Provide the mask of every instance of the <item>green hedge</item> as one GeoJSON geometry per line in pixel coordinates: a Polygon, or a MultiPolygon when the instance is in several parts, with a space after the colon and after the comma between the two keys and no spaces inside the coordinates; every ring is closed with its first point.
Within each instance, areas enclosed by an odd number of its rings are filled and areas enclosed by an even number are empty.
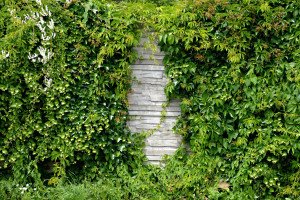
{"type": "MultiPolygon", "coordinates": [[[[0,118],[0,151],[1,165],[13,168],[14,179],[22,183],[33,182],[41,179],[40,166],[46,161],[57,161],[56,176],[50,180],[53,184],[67,171],[82,172],[85,177],[100,179],[97,185],[104,190],[98,197],[113,198],[116,194],[120,198],[201,199],[295,199],[299,197],[300,166],[299,162],[300,154],[300,60],[299,1],[261,0],[204,0],[153,4],[142,1],[121,2],[117,4],[94,1],[56,1],[43,1],[41,6],[34,1],[15,3],[6,0],[1,4],[0,45],[3,51],[0,63],[0,118]],[[164,60],[170,82],[164,89],[169,98],[182,98],[181,106],[182,114],[178,119],[175,130],[182,135],[191,148],[192,154],[188,157],[181,148],[173,158],[168,158],[164,169],[149,167],[139,168],[143,135],[131,135],[126,127],[127,111],[127,93],[130,89],[129,66],[136,56],[131,49],[138,41],[142,23],[145,29],[151,28],[157,31],[161,49],[168,53],[164,60]],[[53,16],[42,19],[51,27],[50,20],[54,19],[54,29],[45,28],[46,34],[41,30],[47,24],[35,25],[41,19],[23,21],[30,12],[43,12],[46,3],[53,16]],[[39,55],[41,61],[32,62],[34,53],[41,54],[41,47],[50,49],[54,56],[39,55]],[[112,170],[120,165],[118,175],[107,177],[98,174],[112,170]],[[47,35],[52,38],[43,42],[47,35]]],[[[5,186],[3,196],[16,191],[10,186],[5,186]]],[[[96,188],[88,185],[92,192],[96,188]]]]}
{"type": "Polygon", "coordinates": [[[67,166],[73,166],[75,172],[80,172],[90,177],[109,170],[113,170],[116,165],[125,162],[133,166],[136,164],[133,158],[137,158],[141,153],[142,140],[140,135],[132,135],[126,126],[128,101],[127,94],[130,89],[130,74],[129,65],[136,57],[132,47],[138,43],[140,23],[130,19],[134,16],[130,13],[124,16],[122,9],[115,10],[107,4],[96,1],[73,1],[68,3],[64,1],[18,1],[5,1],[1,3],[0,45],[3,52],[0,62],[0,166],[4,168],[13,167],[15,179],[23,182],[41,179],[39,169],[50,161],[54,161],[57,176],[63,175],[67,166]]]}
{"type": "Polygon", "coordinates": [[[201,178],[194,176],[192,186],[193,190],[197,190],[196,182],[203,181],[224,189],[225,193],[219,194],[229,198],[240,199],[265,199],[291,197],[299,197],[300,163],[300,48],[300,32],[299,1],[246,1],[210,0],[206,1],[189,1],[186,7],[172,17],[166,17],[165,29],[160,31],[160,43],[162,50],[169,53],[165,58],[166,72],[171,82],[166,86],[165,91],[170,98],[179,97],[183,99],[181,103],[182,114],[176,125],[176,131],[182,134],[191,146],[193,154],[189,159],[191,173],[202,172],[201,178]]]}

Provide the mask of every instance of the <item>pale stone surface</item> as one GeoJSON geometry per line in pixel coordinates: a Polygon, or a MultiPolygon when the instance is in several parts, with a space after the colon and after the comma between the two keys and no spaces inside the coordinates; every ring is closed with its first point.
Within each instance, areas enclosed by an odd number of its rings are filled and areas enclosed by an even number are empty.
{"type": "Polygon", "coordinates": [[[172,129],[176,122],[176,118],[181,114],[181,110],[179,106],[180,100],[175,100],[171,101],[166,108],[161,107],[166,103],[167,98],[164,92],[164,89],[167,83],[167,79],[164,73],[164,68],[162,60],[165,54],[159,50],[158,44],[154,44],[158,48],[156,52],[152,52],[150,48],[144,50],[143,43],[150,41],[146,38],[141,38],[139,46],[135,48],[139,56],[144,57],[132,64],[131,68],[132,72],[132,77],[137,79],[132,82],[132,92],[129,96],[129,101],[130,105],[129,110],[129,114],[133,119],[128,120],[128,126],[133,133],[137,132],[153,130],[153,134],[145,140],[146,147],[143,149],[150,163],[157,164],[161,161],[164,154],[172,155],[181,145],[181,136],[177,134],[173,133],[172,129]],[[165,110],[165,119],[161,123],[162,111],[165,110]],[[150,57],[154,57],[156,59],[150,59],[150,57]]]}

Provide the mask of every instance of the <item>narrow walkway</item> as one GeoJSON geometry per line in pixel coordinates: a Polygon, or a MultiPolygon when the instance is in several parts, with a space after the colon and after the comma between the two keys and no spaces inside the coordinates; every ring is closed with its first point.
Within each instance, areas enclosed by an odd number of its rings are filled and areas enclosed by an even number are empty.
{"type": "Polygon", "coordinates": [[[161,106],[167,102],[167,98],[164,92],[164,88],[168,82],[164,72],[164,68],[162,60],[165,54],[158,49],[158,51],[154,53],[151,49],[145,49],[143,44],[150,41],[145,37],[141,37],[139,46],[134,49],[138,52],[139,58],[131,67],[133,72],[132,77],[136,77],[136,80],[132,82],[132,88],[133,92],[129,95],[129,101],[130,105],[128,114],[134,118],[128,121],[128,125],[132,133],[156,129],[152,135],[146,139],[146,146],[143,150],[151,163],[158,164],[164,154],[172,155],[181,144],[181,139],[180,135],[172,133],[172,129],[175,124],[177,116],[180,115],[179,101],[171,101],[169,105],[164,110],[166,111],[165,120],[160,124],[163,109],[161,106]]]}

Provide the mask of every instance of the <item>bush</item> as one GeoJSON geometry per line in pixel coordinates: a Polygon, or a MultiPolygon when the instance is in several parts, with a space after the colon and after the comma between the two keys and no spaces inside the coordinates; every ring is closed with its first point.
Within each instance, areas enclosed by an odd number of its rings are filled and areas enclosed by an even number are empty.
{"type": "Polygon", "coordinates": [[[57,177],[63,176],[67,169],[94,178],[97,174],[112,170],[121,163],[125,162],[133,167],[138,160],[143,141],[141,135],[132,135],[126,126],[128,101],[127,94],[130,88],[130,75],[129,64],[136,58],[132,48],[138,41],[140,24],[132,19],[132,14],[121,16],[122,9],[116,10],[108,5],[97,1],[66,2],[38,1],[22,1],[15,2],[5,1],[1,3],[0,45],[3,50],[0,62],[0,154],[1,168],[12,168],[14,172],[14,178],[22,183],[41,181],[41,167],[51,161],[57,177]]]}
{"type": "MultiPolygon", "coordinates": [[[[208,1],[189,1],[188,5],[172,18],[166,16],[166,30],[161,30],[160,39],[160,44],[163,50],[169,53],[165,58],[166,72],[171,82],[166,86],[165,91],[170,98],[176,97],[183,98],[181,104],[182,114],[176,126],[176,130],[182,134],[189,143],[194,154],[188,159],[192,167],[188,170],[196,169],[206,177],[190,179],[197,182],[209,182],[213,185],[226,186],[220,196],[237,199],[252,199],[295,198],[299,196],[299,174],[300,142],[299,138],[300,108],[300,90],[299,1],[220,1],[210,0],[208,1]]],[[[193,186],[196,191],[198,186],[193,186]]]]}
{"type": "MultiPolygon", "coordinates": [[[[24,186],[27,182],[38,188],[38,193],[25,193],[28,197],[52,199],[56,198],[155,199],[295,199],[299,197],[300,164],[300,143],[299,136],[300,110],[299,7],[299,1],[259,0],[235,1],[231,0],[181,1],[161,5],[121,2],[117,4],[107,4],[95,1],[60,3],[44,1],[41,6],[38,0],[30,7],[26,2],[14,3],[6,1],[1,4],[0,44],[3,49],[0,65],[0,118],[0,158],[4,161],[0,165],[5,168],[12,166],[14,179],[24,186]],[[127,93],[130,88],[129,65],[135,58],[132,47],[137,44],[142,23],[145,29],[156,30],[161,49],[168,53],[164,60],[169,81],[165,91],[169,98],[182,98],[181,106],[182,114],[178,119],[175,130],[184,136],[186,142],[190,145],[192,154],[188,157],[182,147],[173,157],[166,158],[168,162],[163,169],[152,166],[141,166],[142,134],[132,135],[126,127],[127,111],[127,93]],[[35,183],[45,179],[39,171],[43,162],[53,160],[56,174],[49,182],[55,185],[52,189],[35,183]],[[67,184],[66,172],[76,177],[75,184],[67,184]],[[48,16],[42,17],[46,24],[31,15],[30,11],[48,16]],[[81,183],[82,177],[98,181],[81,183]],[[44,5],[48,2],[52,18],[44,5]],[[65,182],[58,179],[65,176],[65,182]],[[114,170],[117,174],[108,173],[114,170]]],[[[13,182],[1,181],[1,197],[8,198],[24,198],[13,182]]]]}

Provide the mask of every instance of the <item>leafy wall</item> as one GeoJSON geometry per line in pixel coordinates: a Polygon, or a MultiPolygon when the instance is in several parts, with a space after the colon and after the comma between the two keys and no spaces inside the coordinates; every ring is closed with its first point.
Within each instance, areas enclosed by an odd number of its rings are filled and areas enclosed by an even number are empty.
{"type": "MultiPolygon", "coordinates": [[[[67,166],[80,167],[86,175],[93,177],[102,170],[112,169],[120,162],[135,163],[133,156],[140,154],[142,136],[132,136],[125,127],[128,103],[126,95],[130,87],[128,67],[135,57],[131,47],[138,42],[140,25],[156,30],[162,50],[168,54],[164,61],[170,82],[164,89],[169,98],[184,98],[181,104],[182,114],[177,122],[176,131],[183,135],[194,153],[189,157],[179,151],[166,166],[164,171],[148,171],[150,185],[139,191],[145,191],[152,187],[175,198],[251,199],[298,198],[299,192],[300,168],[299,164],[300,152],[299,131],[300,123],[299,6],[299,1],[257,0],[213,0],[181,1],[158,7],[154,4],[137,1],[110,4],[93,1],[86,3],[79,1],[67,3],[43,1],[41,6],[33,0],[31,7],[26,2],[14,3],[7,1],[1,4],[1,40],[0,44],[3,49],[1,64],[0,89],[1,107],[0,138],[1,158],[4,162],[4,167],[13,166],[15,176],[27,179],[34,175],[40,162],[51,159],[58,161],[57,174],[63,173],[67,166]],[[44,13],[46,2],[52,15],[43,17],[44,25],[39,18],[27,20],[25,14],[36,12],[44,13]],[[23,163],[29,164],[25,169],[23,163]]],[[[141,175],[141,180],[147,179],[141,175]]]]}
{"type": "Polygon", "coordinates": [[[296,197],[300,192],[295,188],[299,187],[300,173],[299,159],[300,155],[300,89],[299,2],[293,1],[218,1],[189,1],[186,7],[172,17],[167,17],[160,27],[164,27],[160,35],[160,42],[163,51],[170,53],[165,58],[166,72],[171,81],[164,89],[170,98],[177,97],[184,98],[181,104],[182,114],[177,123],[176,131],[182,134],[191,145],[191,149],[194,153],[188,161],[194,170],[191,174],[200,177],[192,179],[192,187],[200,180],[213,185],[219,183],[219,187],[230,190],[232,197],[241,199],[265,198],[270,198],[277,195],[292,194],[296,197]]]}
{"type": "Polygon", "coordinates": [[[97,174],[112,169],[123,161],[134,165],[133,157],[137,156],[140,147],[139,136],[131,135],[126,127],[127,111],[127,93],[130,88],[130,76],[129,64],[136,58],[132,50],[133,45],[138,43],[140,23],[131,20],[132,14],[124,16],[120,9],[115,11],[106,4],[96,1],[83,2],[79,1],[66,3],[50,1],[22,1],[18,3],[10,1],[3,1],[1,5],[1,23],[0,27],[2,55],[0,63],[0,118],[0,159],[2,168],[13,167],[15,177],[24,180],[39,179],[38,166],[42,166],[44,162],[51,160],[57,162],[56,169],[61,176],[67,166],[74,166],[80,171],[93,177],[97,174]]]}

